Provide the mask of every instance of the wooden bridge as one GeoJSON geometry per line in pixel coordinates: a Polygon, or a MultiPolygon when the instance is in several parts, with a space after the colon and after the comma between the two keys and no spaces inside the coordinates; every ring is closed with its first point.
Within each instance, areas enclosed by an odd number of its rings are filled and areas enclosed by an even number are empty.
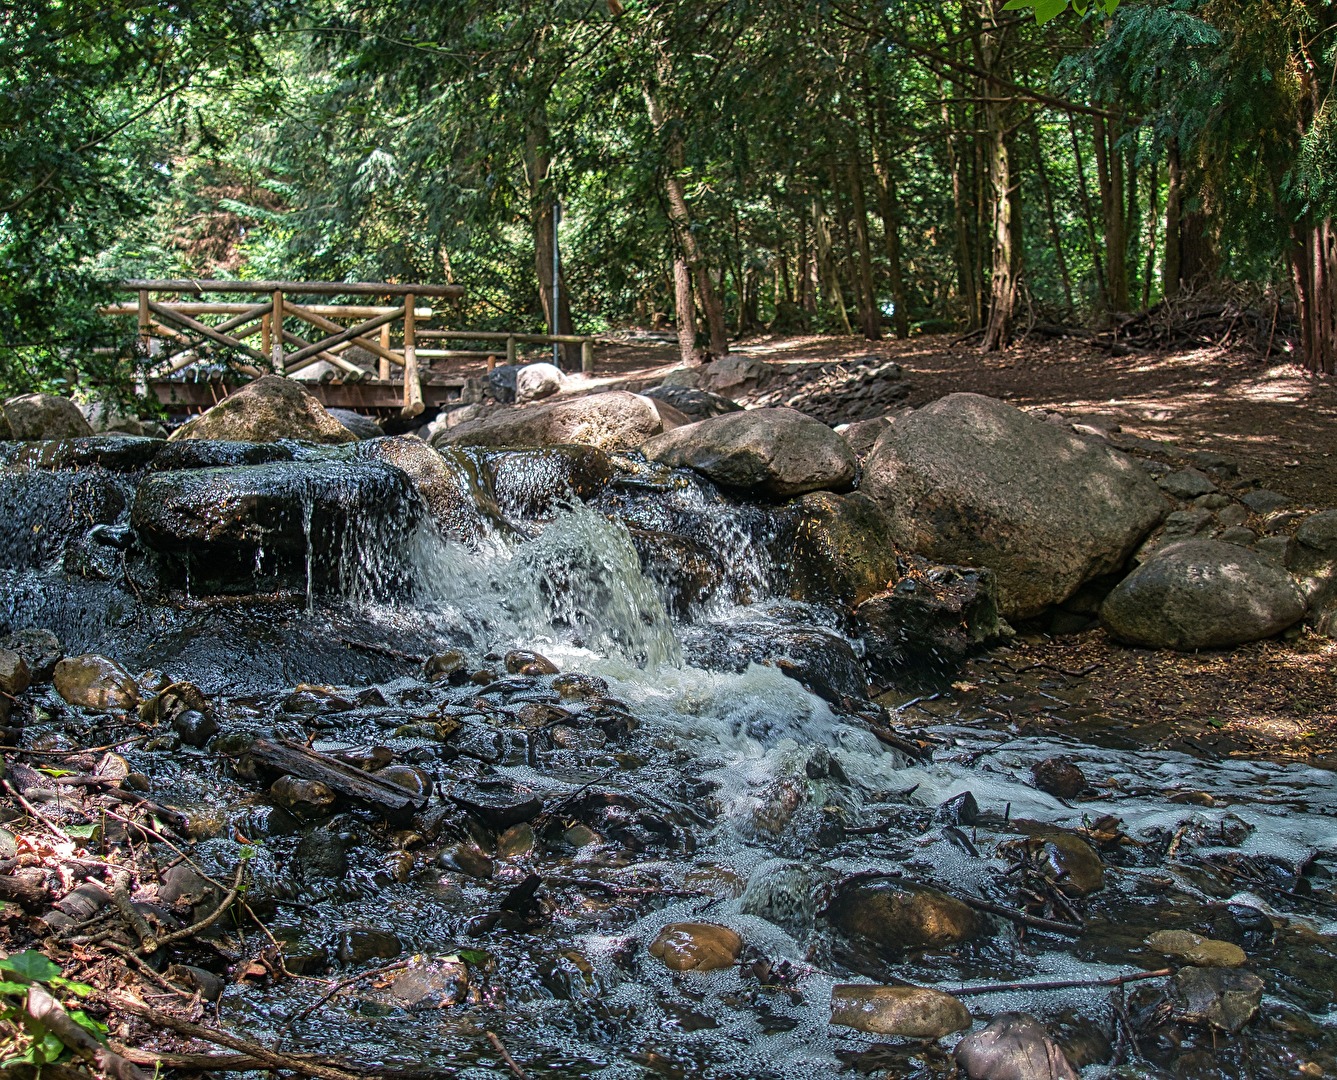
{"type": "Polygon", "coordinates": [[[434,359],[479,359],[480,375],[492,369],[501,344],[508,363],[517,362],[519,344],[580,344],[583,370],[593,371],[593,337],[473,331],[420,326],[443,317],[435,308],[419,305],[419,299],[457,301],[464,295],[462,286],[373,282],[249,281],[198,279],[125,280],[120,287],[138,300],[101,309],[102,315],[137,317],[140,348],[156,361],[149,367],[149,388],[167,408],[194,412],[213,406],[231,391],[209,350],[218,348],[231,371],[252,378],[271,373],[293,376],[323,360],[331,377],[305,383],[325,405],[381,414],[396,410],[407,419],[427,409],[466,402],[478,383],[475,375],[447,375],[429,370],[434,359]],[[392,300],[388,307],[365,303],[312,303],[305,298],[345,297],[392,300]],[[420,341],[485,342],[484,349],[422,348],[420,341]],[[204,301],[205,293],[264,296],[260,302],[204,301]],[[206,378],[193,377],[204,364],[212,365],[206,378]],[[168,293],[177,299],[154,299],[168,293]],[[249,341],[259,335],[258,348],[249,341]]]}

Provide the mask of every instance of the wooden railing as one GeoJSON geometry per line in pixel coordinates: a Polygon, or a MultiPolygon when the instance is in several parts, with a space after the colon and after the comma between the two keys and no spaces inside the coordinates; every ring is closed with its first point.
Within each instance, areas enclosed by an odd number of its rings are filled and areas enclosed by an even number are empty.
{"type": "Polygon", "coordinates": [[[342,372],[347,381],[361,380],[367,373],[338,354],[354,345],[378,357],[380,380],[390,380],[392,364],[403,369],[403,416],[414,417],[424,410],[418,366],[417,321],[433,318],[433,310],[416,306],[419,297],[458,300],[464,293],[459,285],[396,284],[371,282],[238,281],[201,279],[158,279],[122,281],[122,290],[137,293],[137,303],[103,308],[104,315],[136,315],[144,347],[156,336],[172,341],[177,347],[149,372],[156,377],[170,376],[199,361],[196,349],[209,342],[255,362],[235,361],[236,369],[255,378],[267,372],[290,375],[323,360],[342,372]],[[159,302],[151,296],[162,293],[197,295],[207,293],[269,294],[267,299],[253,305],[183,301],[159,302]],[[400,306],[318,305],[293,303],[289,295],[386,297],[403,298],[400,306]],[[309,324],[326,335],[313,342],[287,329],[293,319],[309,324]],[[391,345],[391,324],[402,320],[402,345],[397,351],[391,345]],[[224,316],[223,320],[210,326],[196,316],[224,316]],[[259,334],[259,350],[245,340],[259,334]],[[345,328],[339,320],[361,320],[345,328]]]}
{"type": "MultiPolygon", "coordinates": [[[[504,342],[506,347],[506,363],[511,364],[517,363],[517,347],[518,343],[535,344],[577,344],[581,346],[581,366],[584,373],[592,373],[594,369],[594,336],[570,335],[551,335],[502,332],[481,332],[457,330],[421,330],[417,335],[423,339],[504,342]]],[[[487,370],[492,371],[496,354],[490,350],[437,350],[425,349],[418,352],[424,358],[485,356],[487,360],[487,370]]]]}

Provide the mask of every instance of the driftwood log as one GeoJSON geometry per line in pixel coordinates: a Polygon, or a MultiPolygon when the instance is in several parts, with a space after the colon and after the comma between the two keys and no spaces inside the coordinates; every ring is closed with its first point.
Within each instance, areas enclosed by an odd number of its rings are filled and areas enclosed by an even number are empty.
{"type": "Polygon", "coordinates": [[[390,815],[401,815],[422,809],[428,799],[391,782],[379,779],[375,775],[294,742],[260,738],[253,743],[248,752],[249,758],[268,770],[323,783],[340,795],[362,802],[390,815]]]}

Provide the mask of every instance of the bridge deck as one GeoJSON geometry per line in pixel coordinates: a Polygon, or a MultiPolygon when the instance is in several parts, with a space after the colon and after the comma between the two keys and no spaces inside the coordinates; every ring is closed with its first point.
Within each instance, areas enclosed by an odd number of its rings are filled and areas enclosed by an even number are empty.
{"type": "MultiPolygon", "coordinates": [[[[403,382],[368,378],[357,382],[330,382],[302,381],[303,386],[327,407],[347,409],[365,414],[386,415],[399,413],[403,402],[403,382]]],[[[182,412],[198,412],[209,408],[240,387],[219,381],[191,381],[159,379],[150,381],[150,388],[169,411],[182,412]]],[[[466,377],[432,376],[430,380],[424,379],[421,384],[423,403],[426,408],[439,408],[448,404],[459,404],[467,384],[476,381],[466,377]]]]}

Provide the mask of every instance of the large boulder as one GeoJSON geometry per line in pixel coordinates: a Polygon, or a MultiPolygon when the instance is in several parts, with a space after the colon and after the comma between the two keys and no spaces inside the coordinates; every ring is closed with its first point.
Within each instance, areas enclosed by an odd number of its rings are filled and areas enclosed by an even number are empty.
{"type": "Polygon", "coordinates": [[[845,496],[826,492],[811,492],[785,505],[776,513],[777,523],[771,558],[787,571],[787,593],[795,600],[815,602],[836,602],[845,607],[854,607],[890,586],[898,579],[898,553],[892,540],[885,512],[872,500],[858,491],[845,496]]]}
{"type": "Polygon", "coordinates": [[[469,544],[476,543],[489,528],[489,520],[496,522],[496,506],[486,495],[473,462],[461,459],[457,451],[448,451],[450,459],[415,436],[395,436],[370,440],[358,445],[356,459],[385,462],[407,474],[442,535],[469,544]]]}
{"type": "Polygon", "coordinates": [[[103,399],[87,402],[79,408],[81,412],[94,432],[100,434],[120,434],[132,436],[143,436],[145,432],[144,424],[134,413],[127,410],[118,403],[103,399]]]}
{"type": "Polygon", "coordinates": [[[361,440],[369,440],[383,437],[385,433],[380,424],[372,417],[361,414],[349,409],[333,408],[327,410],[330,416],[361,440]]]}
{"type": "Polygon", "coordinates": [[[1115,587],[1102,605],[1101,618],[1111,635],[1129,644],[1186,651],[1228,647],[1273,636],[1302,619],[1306,610],[1305,599],[1289,573],[1247,548],[1219,541],[1192,540],[1163,547],[1115,587]]]}
{"type": "Polygon", "coordinates": [[[785,498],[819,490],[845,490],[853,484],[858,463],[847,443],[828,426],[791,408],[774,408],[731,413],[680,427],[648,440],[641,448],[648,458],[676,467],[690,467],[725,487],[785,498]]]}
{"type": "Polygon", "coordinates": [[[464,422],[437,433],[433,438],[434,445],[481,446],[504,448],[550,446],[564,444],[584,444],[611,451],[635,449],[651,437],[687,423],[687,418],[670,406],[643,396],[623,391],[612,391],[556,402],[498,410],[480,419],[464,422]]]}
{"type": "Polygon", "coordinates": [[[564,385],[565,379],[561,369],[550,363],[536,363],[523,366],[517,371],[515,379],[515,400],[520,403],[535,401],[550,397],[560,392],[564,385]]]}
{"type": "Polygon", "coordinates": [[[983,931],[984,923],[971,908],[958,899],[926,886],[889,879],[855,877],[841,883],[826,911],[826,918],[834,927],[853,940],[868,942],[880,948],[899,952],[926,949],[939,949],[969,940],[983,931]]]}
{"type": "Polygon", "coordinates": [[[1166,512],[1168,504],[1153,481],[1131,459],[1101,443],[1032,418],[1005,403],[976,394],[952,394],[899,419],[881,435],[864,465],[863,489],[889,513],[898,545],[943,563],[987,567],[996,573],[1001,614],[1006,618],[1029,617],[1069,598],[1085,582],[1118,569],[1166,512]]]}
{"type": "Polygon", "coordinates": [[[68,399],[54,395],[36,393],[6,399],[2,407],[13,439],[23,440],[45,440],[69,438],[92,435],[94,431],[78,407],[68,399]]]}
{"type": "Polygon", "coordinates": [[[334,444],[358,441],[358,437],[329,413],[318,400],[294,380],[278,375],[266,375],[243,387],[203,414],[187,422],[171,434],[170,441],[193,439],[224,440],[264,443],[285,439],[334,444]]]}
{"type": "Polygon", "coordinates": [[[985,1029],[963,1038],[954,1050],[955,1059],[968,1080],[1078,1080],[1078,1074],[1066,1057],[1063,1051],[1042,1025],[1031,1016],[1019,1013],[1003,1013],[994,1017],[985,1029]]]}
{"type": "Polygon", "coordinates": [[[673,406],[694,421],[740,411],[743,407],[729,398],[693,387],[665,383],[644,391],[645,395],[673,406]]]}

